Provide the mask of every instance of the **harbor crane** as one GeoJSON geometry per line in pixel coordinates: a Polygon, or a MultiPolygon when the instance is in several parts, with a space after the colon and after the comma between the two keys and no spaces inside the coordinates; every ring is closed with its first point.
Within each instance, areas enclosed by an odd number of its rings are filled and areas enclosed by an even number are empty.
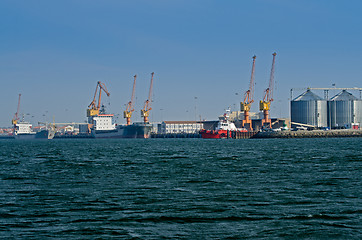
{"type": "Polygon", "coordinates": [[[253,100],[254,86],[254,79],[255,65],[255,61],[256,57],[255,55],[251,58],[253,58],[252,69],[251,73],[251,77],[250,81],[249,88],[245,93],[244,101],[240,103],[241,108],[241,111],[244,111],[244,120],[242,120],[242,126],[248,130],[249,131],[253,131],[252,124],[252,122],[249,116],[249,112],[251,108],[251,104],[255,101],[253,100]]]}
{"type": "Polygon", "coordinates": [[[262,127],[271,129],[271,120],[269,117],[269,115],[270,105],[273,100],[274,74],[275,62],[275,58],[277,54],[274,51],[273,56],[272,65],[271,70],[269,84],[269,86],[265,91],[264,99],[260,101],[259,107],[260,111],[263,111],[264,115],[264,117],[261,122],[262,127]]]}
{"type": "Polygon", "coordinates": [[[12,120],[12,124],[15,126],[17,123],[19,119],[19,115],[18,117],[19,113],[20,107],[21,94],[19,94],[18,102],[17,111],[15,114],[13,119],[12,120]]]}
{"type": "Polygon", "coordinates": [[[144,123],[148,123],[149,121],[148,119],[149,115],[149,111],[152,110],[151,106],[152,98],[151,100],[152,94],[153,82],[154,72],[152,72],[151,75],[151,81],[149,91],[148,99],[145,101],[143,109],[141,111],[141,115],[144,119],[144,123]]]}
{"type": "Polygon", "coordinates": [[[106,96],[110,96],[110,94],[107,89],[104,83],[98,81],[97,84],[93,100],[92,101],[88,107],[87,112],[87,117],[89,117],[99,115],[100,108],[101,102],[101,98],[102,90],[108,95],[106,96]],[[99,89],[98,99],[98,103],[96,103],[96,98],[98,90],[99,89]]]}
{"type": "Polygon", "coordinates": [[[131,100],[128,102],[126,110],[124,112],[124,118],[126,118],[126,125],[130,125],[131,123],[131,117],[134,110],[134,102],[135,88],[137,75],[134,75],[133,89],[132,91],[131,100]]]}

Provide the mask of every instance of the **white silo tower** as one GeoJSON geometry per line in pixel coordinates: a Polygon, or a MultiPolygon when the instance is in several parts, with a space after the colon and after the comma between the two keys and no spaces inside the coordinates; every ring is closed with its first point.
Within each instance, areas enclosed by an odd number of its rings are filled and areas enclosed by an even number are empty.
{"type": "Polygon", "coordinates": [[[328,122],[327,117],[327,100],[323,99],[317,95],[312,92],[309,88],[308,90],[291,101],[291,121],[297,123],[312,125],[318,127],[327,127],[328,122]]]}
{"type": "Polygon", "coordinates": [[[328,120],[329,126],[333,128],[338,127],[344,127],[353,123],[357,123],[362,124],[362,100],[354,96],[350,93],[345,90],[343,90],[328,101],[328,120]]]}

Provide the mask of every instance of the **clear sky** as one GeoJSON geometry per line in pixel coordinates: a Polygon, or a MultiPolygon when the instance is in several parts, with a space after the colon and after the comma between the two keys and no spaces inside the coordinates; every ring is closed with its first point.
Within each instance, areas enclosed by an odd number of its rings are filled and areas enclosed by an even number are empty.
{"type": "MultiPolygon", "coordinates": [[[[136,103],[133,121],[141,121],[140,110],[148,94],[151,72],[155,72],[154,80],[153,109],[150,115],[150,121],[173,120],[190,120],[201,119],[214,120],[229,106],[234,110],[239,108],[239,104],[248,88],[253,54],[257,56],[255,74],[255,90],[252,111],[258,111],[258,101],[262,98],[264,89],[268,86],[273,51],[277,52],[275,74],[275,86],[271,117],[289,117],[289,106],[290,88],[315,87],[331,87],[332,83],[339,87],[361,87],[362,65],[362,1],[356,0],[343,1],[335,0],[163,0],[65,0],[59,1],[37,0],[1,0],[0,5],[0,55],[1,103],[0,126],[9,126],[17,107],[18,94],[22,93],[21,113],[27,114],[26,119],[36,125],[38,121],[52,121],[54,116],[56,122],[84,122],[86,118],[86,108],[92,100],[97,81],[103,81],[112,95],[102,101],[111,113],[120,114],[125,110],[125,104],[130,100],[133,78],[137,73],[136,103]]],[[[126,123],[121,114],[118,123],[126,123]]]]}

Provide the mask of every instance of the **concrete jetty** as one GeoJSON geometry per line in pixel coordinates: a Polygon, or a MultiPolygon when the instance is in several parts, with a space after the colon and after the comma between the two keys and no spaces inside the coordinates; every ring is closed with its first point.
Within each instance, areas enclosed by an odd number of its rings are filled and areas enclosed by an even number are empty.
{"type": "Polygon", "coordinates": [[[255,138],[320,138],[351,137],[362,137],[362,130],[356,130],[344,129],[342,130],[315,130],[309,131],[305,130],[299,131],[290,131],[268,132],[259,132],[252,137],[255,138]]]}
{"type": "Polygon", "coordinates": [[[201,138],[201,134],[195,133],[171,133],[159,134],[151,133],[151,138],[201,138]]]}

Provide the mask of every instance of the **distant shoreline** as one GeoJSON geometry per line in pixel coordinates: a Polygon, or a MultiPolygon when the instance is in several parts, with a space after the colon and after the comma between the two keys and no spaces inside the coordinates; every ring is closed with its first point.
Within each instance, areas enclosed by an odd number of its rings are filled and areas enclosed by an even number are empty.
{"type": "MultiPolygon", "coordinates": [[[[288,131],[268,132],[259,132],[251,134],[245,135],[247,134],[242,132],[243,136],[237,138],[255,138],[253,139],[260,138],[332,138],[355,137],[362,137],[362,130],[357,130],[345,129],[343,130],[314,130],[310,131],[304,130],[294,131],[286,130],[288,131]]],[[[150,138],[201,138],[201,135],[197,134],[155,134],[150,138]]],[[[84,138],[92,138],[89,136],[72,136],[70,137],[57,137],[57,139],[66,139],[75,138],[79,139],[84,138]]],[[[0,136],[0,139],[14,139],[14,136],[0,136]]]]}

